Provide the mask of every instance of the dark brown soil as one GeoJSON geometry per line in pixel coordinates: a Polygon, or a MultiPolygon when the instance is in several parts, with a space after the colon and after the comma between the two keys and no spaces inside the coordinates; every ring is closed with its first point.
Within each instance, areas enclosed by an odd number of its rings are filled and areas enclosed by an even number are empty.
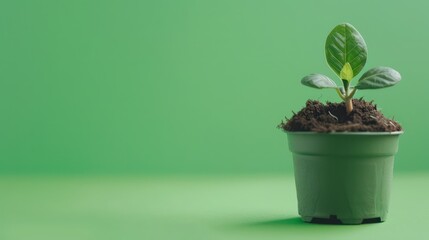
{"type": "Polygon", "coordinates": [[[391,119],[386,118],[381,112],[377,110],[377,106],[370,102],[365,101],[361,99],[354,99],[353,104],[354,110],[349,114],[347,114],[344,102],[338,103],[334,103],[328,102],[325,104],[315,100],[308,100],[305,108],[301,109],[298,113],[294,114],[292,118],[282,122],[278,127],[286,131],[302,131],[325,132],[342,132],[346,131],[353,132],[386,132],[401,131],[402,129],[399,123],[391,119]]]}

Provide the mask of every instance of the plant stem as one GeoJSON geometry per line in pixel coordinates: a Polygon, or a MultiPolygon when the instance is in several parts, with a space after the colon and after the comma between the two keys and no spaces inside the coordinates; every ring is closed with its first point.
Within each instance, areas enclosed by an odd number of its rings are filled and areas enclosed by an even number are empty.
{"type": "Polygon", "coordinates": [[[345,101],[346,99],[344,95],[343,95],[339,89],[340,88],[337,88],[335,89],[337,93],[340,97],[341,99],[345,101]]]}
{"type": "Polygon", "coordinates": [[[344,98],[347,114],[350,114],[352,112],[353,108],[353,104],[352,99],[356,91],[356,88],[354,88],[350,93],[350,95],[348,89],[346,91],[346,95],[345,100],[344,98]]]}
{"type": "Polygon", "coordinates": [[[353,105],[352,100],[353,99],[349,98],[345,100],[345,103],[347,114],[350,114],[351,113],[353,109],[353,105]]]}
{"type": "Polygon", "coordinates": [[[354,94],[355,94],[357,89],[355,88],[353,88],[353,89],[349,95],[348,94],[348,98],[351,98],[349,99],[353,98],[354,94]]]}
{"type": "Polygon", "coordinates": [[[351,113],[353,109],[353,105],[352,98],[354,94],[356,91],[356,89],[354,89],[349,93],[349,81],[342,79],[343,83],[345,92],[344,97],[343,99],[345,103],[347,115],[351,113]]]}

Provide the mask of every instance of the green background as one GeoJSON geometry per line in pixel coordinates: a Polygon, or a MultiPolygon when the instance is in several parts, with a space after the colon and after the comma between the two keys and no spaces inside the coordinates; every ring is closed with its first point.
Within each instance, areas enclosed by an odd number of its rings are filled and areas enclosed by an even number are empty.
{"type": "Polygon", "coordinates": [[[290,239],[360,239],[364,238],[403,239],[426,231],[428,212],[422,208],[429,200],[427,192],[429,163],[425,158],[429,101],[427,76],[429,49],[429,2],[415,0],[405,1],[370,0],[356,1],[265,1],[231,0],[202,1],[194,0],[39,0],[1,0],[0,5],[0,193],[0,239],[290,239]],[[283,118],[302,108],[307,99],[339,101],[335,91],[311,89],[300,85],[300,79],[308,73],[320,73],[336,78],[323,58],[325,37],[333,27],[342,22],[350,22],[362,33],[368,45],[369,57],[364,71],[376,66],[391,66],[402,74],[403,80],[394,88],[360,91],[355,96],[375,101],[384,114],[400,122],[404,128],[395,164],[395,175],[390,217],[386,223],[360,226],[331,226],[304,224],[298,218],[291,160],[285,134],[275,127],[283,118]]]}
{"type": "Polygon", "coordinates": [[[429,170],[429,162],[423,158],[428,116],[425,111],[429,96],[426,90],[429,84],[426,78],[429,35],[427,10],[429,4],[422,1],[291,1],[139,1],[128,0],[90,1],[76,0],[10,1],[2,0],[0,6],[0,171],[4,173],[107,173],[236,173],[291,172],[291,165],[285,135],[275,127],[283,118],[303,107],[307,99],[339,101],[334,91],[312,89],[299,85],[301,77],[314,71],[336,78],[324,59],[324,42],[329,31],[340,22],[351,22],[366,39],[370,55],[365,70],[377,66],[390,66],[401,72],[403,79],[401,83],[389,89],[361,91],[355,96],[375,101],[387,117],[394,117],[404,126],[405,132],[402,138],[396,166],[397,170],[429,170]]]}

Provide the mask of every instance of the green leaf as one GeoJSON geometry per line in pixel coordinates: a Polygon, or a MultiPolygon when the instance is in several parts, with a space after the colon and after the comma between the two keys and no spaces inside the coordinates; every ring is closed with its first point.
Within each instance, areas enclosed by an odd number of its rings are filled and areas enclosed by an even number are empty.
{"type": "Polygon", "coordinates": [[[352,71],[352,75],[355,76],[361,71],[364,66],[366,62],[367,56],[367,47],[365,41],[361,35],[352,25],[348,23],[344,23],[337,26],[331,31],[326,40],[325,47],[325,53],[328,64],[337,75],[341,77],[341,72],[343,68],[345,68],[347,63],[350,64],[352,71]]]}
{"type": "Polygon", "coordinates": [[[337,88],[335,82],[328,77],[324,75],[320,74],[311,74],[306,76],[301,80],[301,82],[302,84],[310,87],[317,88],[337,88]]]}
{"type": "Polygon", "coordinates": [[[354,75],[353,76],[353,71],[351,65],[347,62],[342,69],[340,73],[340,78],[343,80],[351,81],[351,79],[352,79],[354,75]]]}
{"type": "Polygon", "coordinates": [[[400,73],[393,69],[388,67],[376,67],[369,70],[361,76],[358,83],[355,87],[355,88],[360,89],[374,89],[388,87],[394,85],[400,81],[401,77],[400,73]]]}

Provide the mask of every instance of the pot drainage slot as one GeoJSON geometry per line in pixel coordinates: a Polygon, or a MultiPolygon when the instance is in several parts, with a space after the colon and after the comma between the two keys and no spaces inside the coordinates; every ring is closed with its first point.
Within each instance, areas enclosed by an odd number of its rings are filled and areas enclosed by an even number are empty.
{"type": "Polygon", "coordinates": [[[372,218],[364,219],[362,223],[378,223],[382,222],[380,217],[376,217],[378,218],[372,218]]]}

